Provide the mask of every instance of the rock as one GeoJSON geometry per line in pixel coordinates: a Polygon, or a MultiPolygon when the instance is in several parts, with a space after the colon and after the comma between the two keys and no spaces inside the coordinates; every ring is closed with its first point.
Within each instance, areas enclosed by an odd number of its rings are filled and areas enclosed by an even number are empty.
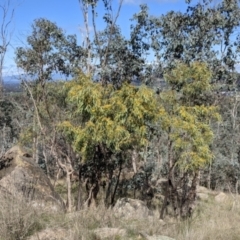
{"type": "Polygon", "coordinates": [[[118,199],[113,209],[114,215],[118,217],[135,218],[133,219],[145,218],[152,215],[151,211],[147,208],[146,203],[140,200],[128,198],[120,198],[122,199],[118,199]]]}
{"type": "Polygon", "coordinates": [[[167,236],[161,235],[157,235],[149,236],[148,234],[140,232],[142,233],[139,234],[143,237],[145,238],[143,239],[150,240],[176,240],[167,236]]]}
{"type": "Polygon", "coordinates": [[[201,186],[197,186],[196,192],[197,198],[197,199],[201,200],[205,200],[209,199],[209,196],[215,196],[216,194],[216,192],[209,189],[205,187],[201,186]]]}
{"type": "Polygon", "coordinates": [[[93,231],[96,236],[101,239],[107,238],[116,239],[113,237],[126,237],[127,233],[128,232],[124,229],[114,228],[98,228],[93,231]]]}
{"type": "Polygon", "coordinates": [[[7,197],[11,197],[12,195],[6,188],[0,185],[0,196],[3,198],[7,199],[7,197]]]}
{"type": "Polygon", "coordinates": [[[69,235],[69,233],[65,230],[67,229],[59,228],[47,228],[49,229],[45,229],[37,233],[36,233],[32,236],[27,239],[29,240],[63,240],[68,239],[69,235]]]}
{"type": "Polygon", "coordinates": [[[63,209],[64,205],[63,201],[58,194],[54,191],[53,187],[48,178],[41,168],[34,162],[30,154],[28,154],[26,150],[19,146],[15,146],[8,151],[6,153],[0,160],[0,188],[7,189],[8,194],[11,194],[16,197],[24,197],[26,200],[34,203],[33,206],[40,206],[53,205],[54,208],[63,209]]]}
{"type": "Polygon", "coordinates": [[[198,193],[202,193],[207,194],[211,193],[211,189],[210,191],[208,188],[201,186],[197,186],[196,192],[198,193]]]}
{"type": "Polygon", "coordinates": [[[205,193],[197,193],[197,199],[202,200],[207,200],[209,197],[209,195],[205,193]]]}
{"type": "Polygon", "coordinates": [[[174,239],[166,236],[160,235],[152,235],[154,236],[149,236],[148,235],[147,240],[176,240],[174,239]]]}
{"type": "Polygon", "coordinates": [[[221,192],[219,194],[215,196],[215,201],[219,202],[220,203],[226,201],[227,197],[227,195],[225,193],[221,192]]]}

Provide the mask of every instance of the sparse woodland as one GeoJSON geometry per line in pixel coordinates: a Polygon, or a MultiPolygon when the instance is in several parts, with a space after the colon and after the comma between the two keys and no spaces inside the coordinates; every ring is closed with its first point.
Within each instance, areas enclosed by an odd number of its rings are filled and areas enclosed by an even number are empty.
{"type": "MultiPolygon", "coordinates": [[[[170,217],[180,220],[181,227],[198,212],[196,194],[199,184],[213,191],[223,191],[236,196],[240,189],[240,76],[238,72],[240,52],[240,2],[236,0],[222,0],[217,3],[207,0],[196,3],[186,0],[187,8],[185,12],[168,12],[160,16],[149,16],[147,5],[141,5],[138,12],[129,21],[130,36],[128,40],[122,33],[117,20],[121,13],[122,0],[118,1],[118,8],[113,11],[112,0],[79,0],[80,10],[79,14],[83,14],[86,33],[84,44],[79,45],[75,35],[66,35],[62,29],[54,23],[46,19],[36,19],[31,25],[31,33],[26,39],[27,45],[16,49],[16,64],[24,73],[21,77],[21,92],[1,91],[0,108],[0,151],[1,157],[12,146],[19,144],[29,150],[34,160],[43,170],[51,181],[56,191],[60,193],[65,203],[67,212],[86,211],[97,221],[92,215],[92,210],[103,206],[107,209],[111,209],[118,199],[125,197],[139,199],[145,202],[149,208],[158,211],[158,218],[163,219],[170,217]],[[96,23],[99,18],[104,18],[106,28],[99,30],[96,23]],[[102,15],[96,11],[99,4],[104,6],[105,11],[102,15]],[[149,55],[154,55],[155,61],[149,64],[149,55]],[[62,75],[61,79],[54,79],[55,74],[62,75]],[[158,183],[164,180],[164,186],[158,183]]],[[[9,26],[5,19],[0,30],[0,71],[2,71],[4,58],[8,46],[4,41],[9,39],[6,30],[9,26]]],[[[225,235],[226,238],[216,237],[215,239],[239,239],[225,235]]],[[[201,237],[193,239],[214,239],[208,236],[201,237]]],[[[10,6],[2,5],[3,10],[10,6]]],[[[204,217],[200,213],[199,220],[204,217]]],[[[195,219],[196,228],[198,223],[195,219]]]]}

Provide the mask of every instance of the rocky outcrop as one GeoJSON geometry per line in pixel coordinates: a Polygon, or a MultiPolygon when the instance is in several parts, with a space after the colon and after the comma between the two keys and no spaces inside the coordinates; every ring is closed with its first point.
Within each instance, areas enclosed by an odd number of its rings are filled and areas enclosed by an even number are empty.
{"type": "Polygon", "coordinates": [[[226,194],[222,192],[221,192],[215,196],[215,201],[219,203],[221,203],[225,202],[228,198],[226,194]]]}
{"type": "Polygon", "coordinates": [[[138,219],[141,218],[145,218],[152,215],[151,211],[147,208],[146,203],[140,200],[128,198],[120,198],[122,199],[118,199],[113,209],[115,216],[120,217],[130,218],[134,218],[138,219]]]}
{"type": "Polygon", "coordinates": [[[34,202],[35,206],[41,206],[52,205],[56,208],[63,209],[64,205],[62,200],[58,194],[54,190],[49,180],[43,171],[33,160],[30,154],[23,148],[19,146],[15,146],[8,151],[6,153],[0,160],[0,190],[17,197],[24,197],[28,201],[34,202]]]}

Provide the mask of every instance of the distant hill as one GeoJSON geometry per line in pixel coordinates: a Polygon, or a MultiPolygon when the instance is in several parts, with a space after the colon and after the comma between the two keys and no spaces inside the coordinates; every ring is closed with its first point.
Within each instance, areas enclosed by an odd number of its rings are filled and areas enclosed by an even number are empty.
{"type": "Polygon", "coordinates": [[[20,79],[18,75],[14,75],[16,76],[5,76],[3,79],[4,91],[7,92],[18,92],[22,91],[21,87],[21,83],[20,79]]]}
{"type": "MultiPolygon", "coordinates": [[[[22,91],[21,80],[22,79],[24,78],[24,75],[14,75],[10,76],[4,76],[3,80],[4,82],[4,88],[5,92],[20,92],[22,91]]],[[[52,80],[58,80],[62,79],[63,80],[67,78],[59,74],[54,74],[52,78],[54,79],[52,80]]],[[[27,79],[29,79],[29,76],[26,76],[27,79]]]]}
{"type": "MultiPolygon", "coordinates": [[[[4,79],[4,88],[5,92],[20,92],[22,91],[21,80],[25,76],[21,75],[15,75],[11,76],[5,76],[4,79]]],[[[162,89],[166,87],[166,83],[163,78],[155,78],[153,81],[153,83],[149,85],[149,86],[162,89]]],[[[67,80],[67,79],[59,74],[54,74],[53,76],[53,80],[57,81],[58,80],[67,80]]],[[[138,79],[134,79],[132,82],[132,84],[136,86],[140,86],[141,84],[141,83],[138,79]]],[[[26,76],[27,79],[29,79],[29,76],[26,76]]],[[[70,79],[69,77],[68,80],[70,79]]]]}

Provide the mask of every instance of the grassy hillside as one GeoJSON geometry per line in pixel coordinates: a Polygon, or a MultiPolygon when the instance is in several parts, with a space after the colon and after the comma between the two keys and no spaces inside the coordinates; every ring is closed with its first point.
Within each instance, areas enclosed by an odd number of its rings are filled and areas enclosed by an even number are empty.
{"type": "Polygon", "coordinates": [[[164,235],[179,240],[234,240],[240,239],[240,230],[239,226],[240,216],[240,197],[227,193],[224,201],[216,202],[214,194],[205,200],[198,203],[197,210],[192,218],[185,221],[181,221],[175,220],[169,217],[165,221],[159,220],[157,210],[151,218],[135,220],[130,218],[126,220],[120,218],[116,218],[113,214],[112,210],[106,209],[102,206],[96,209],[84,210],[78,212],[67,214],[51,211],[50,209],[33,207],[22,201],[12,199],[11,201],[7,201],[1,195],[0,214],[0,222],[1,226],[0,231],[1,240],[29,239],[30,236],[37,233],[40,237],[44,233],[49,235],[54,234],[55,239],[67,239],[71,240],[84,239],[90,240],[93,239],[99,239],[94,232],[95,229],[102,228],[117,228],[126,230],[126,234],[124,237],[118,236],[104,239],[146,239],[142,236],[146,234],[150,236],[155,235],[164,235]]]}

